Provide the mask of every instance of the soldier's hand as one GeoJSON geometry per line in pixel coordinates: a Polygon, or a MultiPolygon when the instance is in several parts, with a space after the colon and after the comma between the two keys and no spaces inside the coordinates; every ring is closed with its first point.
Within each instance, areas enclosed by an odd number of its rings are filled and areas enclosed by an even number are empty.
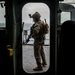
{"type": "Polygon", "coordinates": [[[29,14],[30,19],[31,18],[31,14],[29,14]]]}
{"type": "Polygon", "coordinates": [[[29,41],[29,39],[27,39],[26,42],[27,44],[29,41]]]}

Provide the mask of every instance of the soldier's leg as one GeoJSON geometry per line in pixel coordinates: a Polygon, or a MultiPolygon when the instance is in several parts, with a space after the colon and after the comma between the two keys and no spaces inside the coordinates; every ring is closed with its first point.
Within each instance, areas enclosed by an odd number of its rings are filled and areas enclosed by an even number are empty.
{"type": "Polygon", "coordinates": [[[44,51],[43,45],[41,45],[41,50],[40,51],[42,59],[42,61],[43,63],[42,62],[43,66],[47,65],[46,59],[44,51]]]}
{"type": "Polygon", "coordinates": [[[37,67],[32,70],[36,71],[39,70],[43,70],[42,67],[40,55],[40,51],[41,47],[40,45],[34,45],[34,54],[36,61],[37,67]]]}

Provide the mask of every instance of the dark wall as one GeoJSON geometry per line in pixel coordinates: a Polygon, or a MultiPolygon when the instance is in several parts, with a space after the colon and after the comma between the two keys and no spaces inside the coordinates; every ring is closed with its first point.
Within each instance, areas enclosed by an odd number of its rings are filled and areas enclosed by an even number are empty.
{"type": "Polygon", "coordinates": [[[6,73],[8,74],[8,67],[7,69],[9,60],[8,56],[9,56],[7,48],[6,49],[7,41],[6,30],[4,29],[1,30],[0,28],[0,73],[3,74],[4,74],[5,71],[7,71],[6,73]],[[4,71],[4,72],[3,73],[3,71],[4,71]]]}
{"type": "Polygon", "coordinates": [[[8,42],[7,43],[12,46],[13,44],[12,45],[13,41],[13,10],[12,6],[13,8],[12,0],[4,2],[7,4],[5,4],[6,6],[6,26],[7,30],[8,42]]]}

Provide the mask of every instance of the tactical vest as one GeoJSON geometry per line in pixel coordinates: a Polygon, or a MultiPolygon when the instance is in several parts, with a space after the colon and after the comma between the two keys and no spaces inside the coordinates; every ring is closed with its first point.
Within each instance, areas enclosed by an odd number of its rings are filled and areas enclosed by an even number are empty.
{"type": "Polygon", "coordinates": [[[36,22],[36,23],[32,25],[31,30],[31,34],[35,34],[31,37],[34,38],[36,40],[45,40],[45,34],[43,34],[43,28],[44,22],[43,21],[40,21],[36,22]]]}

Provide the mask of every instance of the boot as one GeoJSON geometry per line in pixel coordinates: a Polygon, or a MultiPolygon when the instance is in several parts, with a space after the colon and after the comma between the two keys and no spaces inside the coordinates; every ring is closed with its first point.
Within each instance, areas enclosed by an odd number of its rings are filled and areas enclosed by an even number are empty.
{"type": "Polygon", "coordinates": [[[36,71],[42,71],[43,69],[43,68],[41,64],[37,64],[38,66],[32,70],[36,71]]]}
{"type": "Polygon", "coordinates": [[[41,67],[37,67],[32,70],[34,71],[42,71],[44,69],[41,67]]]}
{"type": "Polygon", "coordinates": [[[48,64],[45,62],[43,62],[42,65],[44,67],[48,64]]]}

